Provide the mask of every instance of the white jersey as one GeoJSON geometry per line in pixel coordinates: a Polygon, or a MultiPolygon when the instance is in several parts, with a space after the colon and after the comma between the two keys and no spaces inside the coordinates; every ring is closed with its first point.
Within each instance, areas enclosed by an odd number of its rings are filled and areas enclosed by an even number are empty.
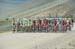
{"type": "Polygon", "coordinates": [[[24,26],[28,26],[32,25],[32,24],[31,20],[24,18],[23,19],[23,24],[24,26]]]}

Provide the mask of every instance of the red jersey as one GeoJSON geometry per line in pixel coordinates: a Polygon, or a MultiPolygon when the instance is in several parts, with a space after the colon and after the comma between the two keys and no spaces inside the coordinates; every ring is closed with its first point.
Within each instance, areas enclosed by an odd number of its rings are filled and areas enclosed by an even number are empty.
{"type": "Polygon", "coordinates": [[[66,21],[64,20],[63,19],[61,23],[63,24],[61,25],[66,25],[66,21]]]}
{"type": "Polygon", "coordinates": [[[47,26],[48,24],[48,20],[44,20],[44,26],[47,26]]]}
{"type": "Polygon", "coordinates": [[[55,18],[54,20],[54,24],[56,27],[57,23],[57,20],[55,18]]]}

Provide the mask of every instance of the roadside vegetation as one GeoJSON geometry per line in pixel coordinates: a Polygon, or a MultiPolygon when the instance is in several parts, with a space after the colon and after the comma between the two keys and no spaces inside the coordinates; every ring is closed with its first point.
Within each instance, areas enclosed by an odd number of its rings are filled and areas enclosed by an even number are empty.
{"type": "Polygon", "coordinates": [[[7,17],[5,20],[0,20],[0,26],[5,25],[11,23],[11,19],[10,21],[7,17]]]}
{"type": "Polygon", "coordinates": [[[0,20],[0,33],[6,32],[11,30],[11,29],[10,25],[9,27],[6,26],[11,24],[11,19],[10,21],[7,17],[5,20],[0,20]]]}

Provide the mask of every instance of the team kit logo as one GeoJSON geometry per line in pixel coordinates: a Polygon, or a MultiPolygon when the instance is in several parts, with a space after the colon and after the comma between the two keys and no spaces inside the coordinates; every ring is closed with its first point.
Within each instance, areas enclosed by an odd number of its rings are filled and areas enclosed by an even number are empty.
{"type": "Polygon", "coordinates": [[[74,23],[74,21],[72,17],[48,17],[46,18],[37,18],[33,19],[23,18],[16,18],[18,19],[13,18],[12,23],[12,31],[15,32],[62,32],[71,31],[74,23]]]}

